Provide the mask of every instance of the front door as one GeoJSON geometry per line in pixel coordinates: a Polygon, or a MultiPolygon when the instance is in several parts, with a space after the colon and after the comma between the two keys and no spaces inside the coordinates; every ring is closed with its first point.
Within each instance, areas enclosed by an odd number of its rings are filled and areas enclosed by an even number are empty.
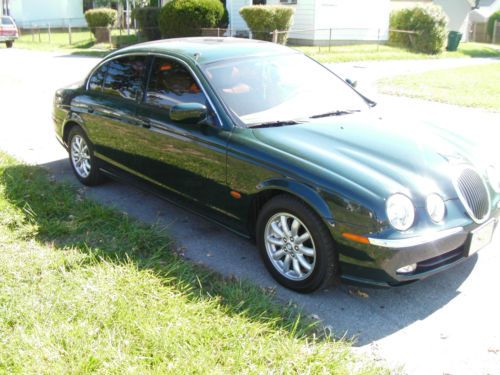
{"type": "Polygon", "coordinates": [[[149,126],[149,130],[143,133],[143,137],[140,141],[142,147],[138,151],[141,161],[140,171],[148,178],[188,199],[227,214],[225,208],[229,198],[229,191],[226,185],[226,147],[230,133],[222,128],[215,116],[201,87],[184,64],[176,60],[157,57],[153,60],[149,83],[143,103],[139,108],[138,117],[149,126]],[[202,123],[195,121],[182,123],[171,120],[169,113],[172,106],[184,103],[200,103],[208,108],[208,119],[202,123]]]}

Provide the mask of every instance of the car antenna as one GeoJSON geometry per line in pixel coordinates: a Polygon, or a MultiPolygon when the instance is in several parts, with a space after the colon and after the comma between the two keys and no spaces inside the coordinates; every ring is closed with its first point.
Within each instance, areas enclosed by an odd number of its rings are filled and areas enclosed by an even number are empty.
{"type": "Polygon", "coordinates": [[[195,61],[198,61],[199,56],[200,58],[200,53],[194,53],[194,55],[193,55],[195,59],[195,61]]]}

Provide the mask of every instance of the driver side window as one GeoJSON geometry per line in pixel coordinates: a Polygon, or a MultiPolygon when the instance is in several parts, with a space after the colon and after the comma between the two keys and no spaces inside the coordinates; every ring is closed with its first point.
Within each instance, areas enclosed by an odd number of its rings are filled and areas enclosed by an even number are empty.
{"type": "Polygon", "coordinates": [[[189,71],[181,64],[173,60],[162,58],[155,58],[152,69],[149,85],[146,96],[146,103],[158,107],[165,109],[170,109],[173,105],[185,103],[199,103],[207,106],[207,101],[204,94],[197,83],[194,79],[189,71]]]}

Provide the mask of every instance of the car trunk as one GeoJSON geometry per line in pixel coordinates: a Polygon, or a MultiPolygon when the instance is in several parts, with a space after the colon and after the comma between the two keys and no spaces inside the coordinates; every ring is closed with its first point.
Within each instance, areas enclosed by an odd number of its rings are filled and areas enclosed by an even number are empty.
{"type": "Polygon", "coordinates": [[[9,36],[16,37],[18,36],[18,32],[17,27],[13,24],[11,20],[3,18],[2,18],[0,22],[0,36],[9,36]]]}

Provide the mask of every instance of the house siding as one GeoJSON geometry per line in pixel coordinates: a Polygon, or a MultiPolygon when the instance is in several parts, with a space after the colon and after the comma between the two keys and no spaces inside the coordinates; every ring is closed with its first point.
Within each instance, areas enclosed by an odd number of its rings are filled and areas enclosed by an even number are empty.
{"type": "MultiPolygon", "coordinates": [[[[313,40],[315,35],[314,31],[315,27],[315,14],[316,8],[315,4],[317,0],[297,0],[297,4],[285,5],[292,7],[294,10],[293,23],[289,35],[289,39],[308,40],[313,40]]],[[[268,1],[268,5],[282,5],[279,0],[272,0],[268,1]]]]}
{"type": "MultiPolygon", "coordinates": [[[[389,22],[390,0],[297,0],[297,4],[286,4],[295,10],[289,36],[290,42],[305,44],[324,44],[328,43],[331,28],[333,41],[368,41],[387,40],[388,36],[389,22]]],[[[251,5],[251,0],[234,0],[227,4],[230,15],[232,30],[248,30],[245,22],[239,15],[239,9],[244,6],[251,5]]],[[[277,0],[268,0],[267,5],[286,5],[277,0]]]]}
{"type": "Polygon", "coordinates": [[[240,15],[239,10],[243,7],[252,5],[252,0],[227,0],[226,5],[228,11],[231,33],[231,35],[235,35],[239,31],[248,31],[248,27],[247,27],[246,23],[240,15]]]}
{"type": "Polygon", "coordinates": [[[388,39],[390,5],[390,0],[317,0],[315,3],[316,7],[315,28],[315,40],[320,42],[329,40],[331,28],[332,39],[334,42],[343,41],[374,41],[381,40],[383,41],[388,39]]]}
{"type": "Polygon", "coordinates": [[[434,3],[441,6],[447,15],[449,19],[448,28],[449,31],[457,31],[463,33],[465,39],[468,33],[469,23],[469,15],[472,9],[470,3],[466,0],[434,0],[434,3]]]}
{"type": "Polygon", "coordinates": [[[53,27],[67,26],[70,21],[73,26],[86,26],[83,13],[83,0],[46,0],[42,1],[38,0],[10,0],[10,11],[12,16],[20,27],[43,26],[50,25],[53,27]]]}

